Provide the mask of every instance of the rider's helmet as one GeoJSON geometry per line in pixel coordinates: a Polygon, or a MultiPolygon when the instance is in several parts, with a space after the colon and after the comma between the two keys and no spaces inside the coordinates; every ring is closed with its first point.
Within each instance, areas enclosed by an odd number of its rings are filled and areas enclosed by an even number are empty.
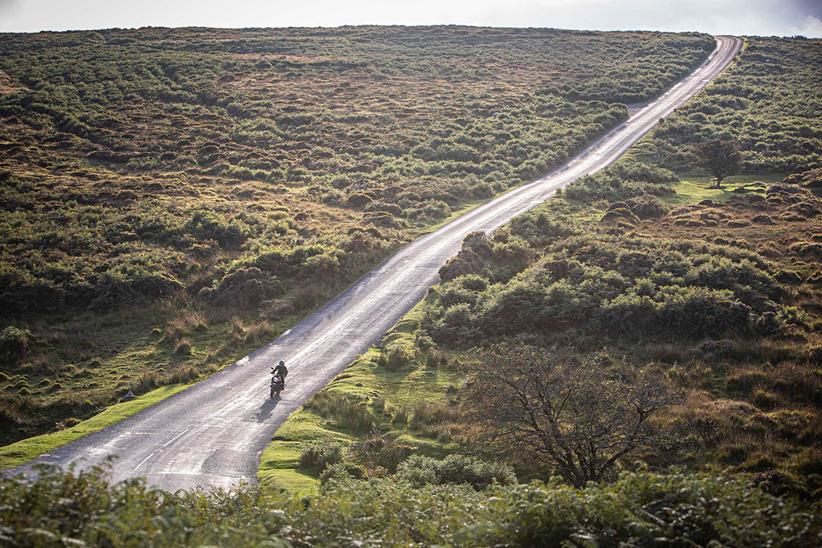
{"type": "Polygon", "coordinates": [[[285,363],[282,359],[279,363],[280,366],[284,366],[285,364],[285,363]]]}

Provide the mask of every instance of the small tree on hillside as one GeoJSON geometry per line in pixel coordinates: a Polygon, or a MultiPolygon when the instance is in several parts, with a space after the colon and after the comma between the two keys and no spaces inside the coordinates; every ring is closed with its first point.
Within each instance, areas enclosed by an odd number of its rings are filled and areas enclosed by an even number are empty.
{"type": "Polygon", "coordinates": [[[714,188],[721,188],[721,184],[724,178],[732,174],[736,173],[739,169],[742,158],[736,142],[728,140],[721,140],[717,139],[701,143],[697,149],[702,167],[714,176],[715,180],[714,188]]]}
{"type": "Polygon", "coordinates": [[[652,415],[676,399],[664,377],[649,373],[637,374],[615,369],[607,360],[593,356],[580,360],[550,354],[543,349],[522,345],[498,345],[487,350],[478,363],[466,388],[466,407],[469,414],[505,452],[526,452],[550,465],[570,484],[581,487],[590,481],[600,481],[609,476],[622,458],[640,447],[655,447],[660,441],[659,433],[648,423],[652,415]]]}

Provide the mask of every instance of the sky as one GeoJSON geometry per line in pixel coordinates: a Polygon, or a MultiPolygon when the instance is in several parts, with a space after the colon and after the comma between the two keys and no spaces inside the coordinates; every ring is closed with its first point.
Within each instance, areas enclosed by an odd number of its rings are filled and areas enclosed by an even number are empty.
{"type": "Polygon", "coordinates": [[[700,31],[714,34],[767,35],[822,37],[822,0],[351,0],[127,0],[0,0],[0,32],[20,32],[150,26],[269,27],[306,26],[331,26],[365,24],[455,24],[515,27],[545,27],[604,30],[637,30],[700,31]]]}

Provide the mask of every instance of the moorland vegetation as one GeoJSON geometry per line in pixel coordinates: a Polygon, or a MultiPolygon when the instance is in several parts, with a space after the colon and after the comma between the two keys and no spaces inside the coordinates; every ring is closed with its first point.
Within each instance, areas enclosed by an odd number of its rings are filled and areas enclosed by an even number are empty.
{"type": "MultiPolygon", "coordinates": [[[[820,121],[809,114],[820,78],[807,67],[822,51],[819,41],[754,38],[728,72],[608,169],[576,182],[558,197],[489,234],[470,234],[460,253],[441,270],[442,282],[381,341],[288,419],[261,457],[260,489],[170,494],[149,490],[138,480],[110,487],[102,470],[65,474],[45,469],[34,483],[0,478],[0,510],[4,539],[21,544],[76,543],[333,545],[337,544],[572,545],[733,545],[812,546],[820,544],[822,478],[819,419],[822,300],[820,261],[820,121]],[[728,176],[717,189],[694,153],[712,138],[736,143],[744,176],[728,176]],[[733,100],[731,89],[745,90],[743,100],[733,100]]],[[[39,334],[20,320],[3,333],[3,354],[23,368],[39,334]]],[[[210,268],[244,281],[231,265],[264,272],[283,257],[256,263],[245,242],[210,268]]],[[[637,100],[630,91],[591,79],[588,91],[569,91],[566,100],[605,101],[603,90],[620,89],[621,101],[637,100]]],[[[362,223],[370,203],[385,199],[374,189],[367,200],[322,206],[362,223]]],[[[401,240],[419,218],[399,212],[391,216],[403,226],[377,229],[401,240]]],[[[294,280],[279,272],[280,299],[291,299],[294,280]]],[[[211,319],[203,307],[203,325],[190,333],[209,332],[211,319]]],[[[216,298],[213,282],[196,299],[216,298]]],[[[294,184],[280,198],[302,196],[294,184]]]]}
{"type": "Polygon", "coordinates": [[[822,166],[819,119],[819,88],[822,83],[818,68],[822,65],[822,54],[818,40],[779,38],[748,37],[739,58],[710,86],[663,122],[654,132],[655,139],[645,141],[647,158],[678,171],[692,171],[700,162],[698,148],[702,143],[715,139],[737,142],[741,153],[741,172],[750,174],[789,173],[822,166]]]}
{"type": "MultiPolygon", "coordinates": [[[[805,136],[806,154],[792,156],[797,169],[786,176],[783,152],[757,156],[762,173],[730,176],[719,190],[697,160],[685,172],[668,169],[670,157],[653,152],[665,149],[670,129],[692,119],[691,105],[669,117],[613,167],[575,182],[558,197],[490,234],[468,235],[460,253],[441,269],[442,283],[375,348],[316,397],[338,403],[319,407],[310,402],[286,424],[262,461],[261,479],[295,489],[310,489],[314,470],[302,468],[296,456],[312,443],[342,443],[342,461],[364,466],[371,477],[386,473],[397,452],[441,458],[458,453],[511,464],[520,479],[562,474],[562,463],[543,458],[528,445],[563,442],[560,435],[571,436],[571,453],[583,427],[604,436],[602,425],[624,412],[591,414],[587,401],[607,405],[604,397],[580,398],[576,409],[559,412],[568,429],[550,430],[551,393],[568,395],[566,365],[599,371],[601,394],[613,394],[614,383],[629,382],[622,395],[629,398],[638,378],[661,377],[673,397],[640,424],[656,437],[629,450],[616,462],[616,471],[645,466],[661,471],[680,466],[741,477],[775,494],[818,500],[822,486],[819,418],[820,384],[820,211],[818,153],[822,128],[817,120],[790,115],[781,121],[785,134],[805,136]],[[385,462],[367,462],[351,447],[376,439],[387,448],[385,462]],[[528,375],[540,362],[544,387],[528,375]],[[525,423],[520,422],[531,401],[539,404],[525,423]],[[518,354],[544,356],[520,365],[518,354]],[[512,360],[498,355],[496,344],[509,349],[512,360]],[[344,420],[356,414],[360,430],[344,420]],[[501,409],[500,397],[514,401],[501,409]]],[[[787,79],[791,92],[770,92],[789,112],[802,111],[819,78],[804,73],[803,56],[820,51],[819,41],[773,39],[773,47],[796,53],[782,56],[770,73],[807,76],[787,79]]],[[[746,52],[729,71],[694,100],[697,105],[726,87],[762,83],[759,57],[746,52]]],[[[750,104],[742,113],[734,102],[715,116],[775,117],[777,112],[750,104]]],[[[680,146],[694,150],[705,140],[728,138],[710,131],[680,146]]],[[[751,158],[751,145],[743,138],[736,143],[743,157],[751,158]]],[[[754,38],[751,43],[767,51],[771,42],[754,38]]],[[[741,171],[755,169],[742,161],[741,171]]]]}
{"type": "Polygon", "coordinates": [[[23,546],[93,545],[98,546],[316,546],[394,546],[427,545],[469,546],[648,545],[812,546],[818,541],[821,525],[819,515],[737,479],[701,474],[625,474],[611,485],[592,484],[580,490],[557,482],[510,485],[496,484],[482,491],[454,483],[418,482],[405,477],[355,480],[341,476],[327,482],[322,495],[309,501],[285,494],[267,494],[245,486],[228,492],[179,492],[175,494],[149,489],[138,479],[110,487],[101,471],[65,475],[47,471],[33,483],[0,477],[0,520],[4,525],[1,535],[5,543],[23,546]]]}
{"type": "Polygon", "coordinates": [[[711,37],[699,34],[577,32],[531,29],[361,27],[337,29],[148,29],[3,35],[0,39],[0,324],[2,331],[0,440],[9,442],[35,433],[69,427],[130,391],[140,394],[160,384],[188,382],[221,367],[289,326],[419,231],[463,208],[552,169],[627,116],[626,103],[651,99],[703,60],[714,46],[711,37]]]}

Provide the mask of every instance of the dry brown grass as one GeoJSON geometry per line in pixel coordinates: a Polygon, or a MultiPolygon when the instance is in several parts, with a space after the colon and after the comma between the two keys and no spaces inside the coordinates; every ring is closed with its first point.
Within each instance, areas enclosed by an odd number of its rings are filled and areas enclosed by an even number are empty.
{"type": "Polygon", "coordinates": [[[0,95],[13,93],[24,88],[21,86],[15,82],[4,72],[0,71],[0,95]]]}
{"type": "Polygon", "coordinates": [[[626,229],[642,236],[669,240],[710,242],[755,251],[772,262],[784,292],[783,302],[798,309],[805,327],[783,337],[733,337],[727,340],[698,343],[656,342],[629,349],[639,363],[651,361],[662,364],[687,395],[682,403],[665,411],[658,420],[674,430],[679,450],[649,459],[658,463],[684,462],[692,466],[719,465],[754,472],[781,470],[810,492],[819,487],[821,483],[802,472],[821,468],[820,443],[822,436],[822,329],[822,264],[819,248],[822,237],[822,199],[796,176],[796,184],[776,184],[759,193],[739,193],[720,203],[710,201],[678,207],[664,218],[646,220],[626,229]]]}

